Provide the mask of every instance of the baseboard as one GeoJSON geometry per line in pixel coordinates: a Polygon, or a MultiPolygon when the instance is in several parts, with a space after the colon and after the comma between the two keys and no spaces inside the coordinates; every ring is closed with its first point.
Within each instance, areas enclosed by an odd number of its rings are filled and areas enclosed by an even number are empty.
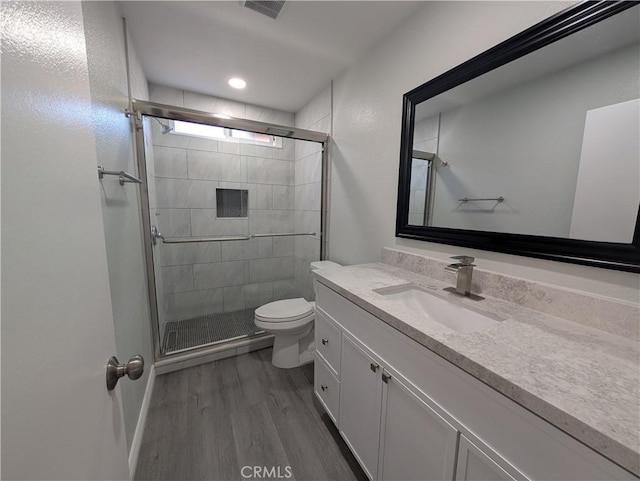
{"type": "Polygon", "coordinates": [[[150,369],[144,396],[141,406],[137,424],[132,442],[128,460],[131,480],[135,479],[135,473],[137,465],[147,418],[156,376],[155,366],[152,365],[150,369]]]}

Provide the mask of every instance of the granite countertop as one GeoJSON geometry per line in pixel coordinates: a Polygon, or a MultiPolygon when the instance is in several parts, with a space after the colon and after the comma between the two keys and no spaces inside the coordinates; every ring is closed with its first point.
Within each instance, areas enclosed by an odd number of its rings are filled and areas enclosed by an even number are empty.
{"type": "Polygon", "coordinates": [[[476,301],[443,291],[449,284],[383,263],[373,263],[312,272],[317,280],[429,349],[635,474],[640,477],[640,344],[636,341],[491,297],[476,301]],[[412,283],[459,303],[504,319],[496,325],[480,331],[462,334],[428,319],[418,312],[404,308],[372,290],[412,283]]]}

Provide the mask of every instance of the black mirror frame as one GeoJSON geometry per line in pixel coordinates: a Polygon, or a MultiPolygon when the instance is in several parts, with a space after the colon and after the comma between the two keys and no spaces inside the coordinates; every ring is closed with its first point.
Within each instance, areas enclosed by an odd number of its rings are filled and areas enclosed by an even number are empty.
{"type": "Polygon", "coordinates": [[[634,6],[640,1],[587,1],[566,9],[518,34],[437,77],[406,93],[403,97],[403,105],[398,195],[396,223],[396,237],[413,239],[518,255],[593,266],[610,269],[640,273],[640,209],[637,217],[632,244],[600,242],[541,236],[410,225],[408,223],[411,165],[415,108],[417,104],[490,71],[634,6]]]}

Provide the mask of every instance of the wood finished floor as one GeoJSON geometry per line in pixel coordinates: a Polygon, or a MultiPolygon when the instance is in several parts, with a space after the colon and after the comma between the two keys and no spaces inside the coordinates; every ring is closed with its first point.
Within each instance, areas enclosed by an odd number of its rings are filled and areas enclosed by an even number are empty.
{"type": "Polygon", "coordinates": [[[313,393],[313,364],[286,370],[273,368],[270,348],[159,376],[156,380],[136,472],[136,480],[234,480],[270,478],[242,478],[242,466],[279,466],[282,477],[286,474],[285,467],[291,466],[292,480],[365,480],[366,477],[313,393]]]}

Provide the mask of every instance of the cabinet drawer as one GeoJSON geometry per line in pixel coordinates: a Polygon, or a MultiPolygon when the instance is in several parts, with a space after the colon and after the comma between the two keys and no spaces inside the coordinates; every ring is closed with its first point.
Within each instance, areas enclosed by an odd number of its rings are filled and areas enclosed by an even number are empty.
{"type": "Polygon", "coordinates": [[[330,369],[321,357],[316,357],[314,365],[314,388],[316,395],[319,399],[327,412],[336,425],[338,425],[339,403],[340,396],[339,389],[340,388],[338,379],[332,373],[330,369]]]}
{"type": "Polygon", "coordinates": [[[341,342],[341,330],[329,320],[320,312],[316,312],[315,325],[315,342],[316,350],[324,359],[338,377],[340,377],[340,364],[341,342]]]}

